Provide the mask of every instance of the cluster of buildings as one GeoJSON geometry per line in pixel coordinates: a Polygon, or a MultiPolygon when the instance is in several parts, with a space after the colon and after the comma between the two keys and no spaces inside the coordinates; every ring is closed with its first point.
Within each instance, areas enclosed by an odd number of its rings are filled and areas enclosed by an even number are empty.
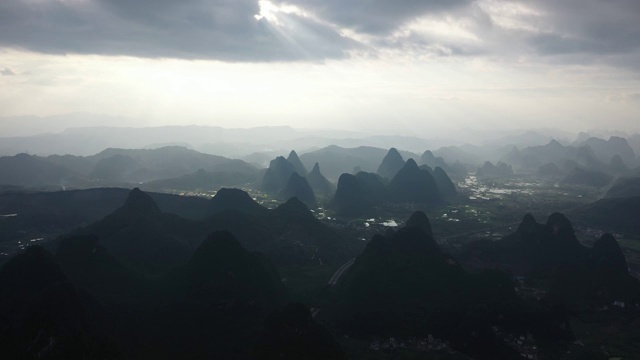
{"type": "Polygon", "coordinates": [[[372,351],[391,351],[399,349],[403,349],[426,352],[437,351],[445,351],[450,353],[453,352],[450,347],[448,342],[442,340],[434,337],[432,335],[428,335],[428,337],[420,339],[415,337],[408,339],[397,339],[393,337],[382,340],[375,340],[370,343],[369,349],[372,351]]]}
{"type": "Polygon", "coordinates": [[[516,286],[515,290],[522,298],[527,299],[533,299],[540,300],[544,298],[547,294],[547,290],[528,285],[524,276],[514,276],[513,280],[516,286]]]}
{"type": "Polygon", "coordinates": [[[535,340],[532,334],[520,335],[516,335],[505,333],[500,330],[496,327],[493,327],[493,330],[496,336],[520,354],[522,358],[532,360],[539,360],[538,352],[538,348],[536,344],[535,340]]]}

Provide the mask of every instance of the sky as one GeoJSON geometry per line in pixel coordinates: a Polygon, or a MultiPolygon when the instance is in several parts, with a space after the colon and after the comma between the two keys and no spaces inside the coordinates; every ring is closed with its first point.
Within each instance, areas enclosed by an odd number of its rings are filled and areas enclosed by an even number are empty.
{"type": "Polygon", "coordinates": [[[0,118],[33,115],[44,117],[72,113],[100,114],[126,118],[128,126],[142,126],[196,124],[235,127],[286,125],[301,128],[329,128],[426,137],[450,134],[460,128],[485,129],[555,128],[567,131],[602,129],[640,132],[640,0],[320,0],[134,0],[4,0],[0,2],[0,118]]]}

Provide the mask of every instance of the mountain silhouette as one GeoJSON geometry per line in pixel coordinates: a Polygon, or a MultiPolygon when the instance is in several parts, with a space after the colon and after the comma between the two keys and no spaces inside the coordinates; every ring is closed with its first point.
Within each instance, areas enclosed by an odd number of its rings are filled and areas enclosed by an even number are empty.
{"type": "Polygon", "coordinates": [[[354,239],[346,238],[332,228],[319,221],[299,199],[294,197],[269,212],[265,220],[271,229],[271,233],[277,236],[277,241],[273,244],[277,252],[272,256],[282,262],[297,263],[333,263],[346,261],[354,256],[361,248],[362,242],[354,239]]]}
{"type": "Polygon", "coordinates": [[[147,182],[142,185],[145,190],[164,191],[167,189],[191,191],[210,191],[225,187],[236,187],[255,183],[263,174],[253,167],[249,168],[247,164],[237,166],[232,160],[228,163],[216,166],[211,171],[207,171],[200,169],[194,173],[186,174],[176,178],[155,180],[147,182]]]}
{"type": "Polygon", "coordinates": [[[79,175],[66,167],[48,162],[46,159],[22,153],[14,156],[10,156],[0,157],[0,184],[7,185],[13,185],[29,187],[34,186],[54,186],[58,188],[66,184],[79,175]]]}
{"type": "Polygon", "coordinates": [[[436,183],[438,189],[442,197],[445,199],[451,200],[457,196],[457,192],[456,188],[454,184],[448,175],[444,170],[444,169],[440,167],[436,167],[433,171],[433,177],[436,183]]]}
{"type": "Polygon", "coordinates": [[[346,358],[338,344],[328,330],[314,321],[309,310],[305,305],[298,303],[287,304],[282,310],[271,315],[266,319],[263,332],[260,339],[252,351],[257,359],[312,359],[316,360],[325,359],[342,359],[346,358]]]}
{"type": "Polygon", "coordinates": [[[513,170],[511,166],[506,164],[503,162],[499,162],[495,165],[488,161],[486,161],[480,169],[479,167],[477,171],[475,176],[488,178],[493,177],[505,177],[513,175],[513,170]]]}
{"type": "MultiPolygon", "coordinates": [[[[414,213],[405,226],[389,236],[375,235],[341,280],[336,313],[341,329],[351,335],[368,337],[385,336],[382,334],[401,334],[405,336],[423,336],[427,334],[440,334],[460,350],[489,358],[489,353],[496,358],[505,358],[503,351],[507,351],[501,341],[490,335],[490,324],[500,317],[512,318],[511,312],[521,306],[508,276],[497,273],[469,274],[451,257],[441,252],[433,237],[423,229],[429,221],[423,213],[414,213]],[[481,350],[479,345],[467,340],[479,334],[486,334],[485,344],[491,343],[490,349],[481,350]]],[[[522,322],[523,328],[530,325],[526,322],[522,322]]]]}
{"type": "Polygon", "coordinates": [[[548,163],[539,167],[537,171],[537,175],[544,177],[558,177],[562,175],[562,173],[559,167],[554,163],[548,163]]]}
{"type": "Polygon", "coordinates": [[[129,303],[134,302],[143,297],[143,293],[146,289],[141,284],[141,279],[132,271],[122,264],[104,247],[99,242],[99,238],[95,235],[79,235],[65,238],[61,240],[57,248],[55,258],[61,269],[67,276],[70,282],[79,288],[89,292],[99,300],[108,303],[129,303]]]}
{"type": "Polygon", "coordinates": [[[390,197],[389,191],[384,179],[377,174],[361,171],[354,175],[368,196],[374,204],[378,204],[387,201],[391,200],[390,197]]]}
{"type": "Polygon", "coordinates": [[[291,174],[291,175],[286,185],[282,191],[278,195],[278,197],[283,200],[288,200],[289,198],[296,197],[304,203],[310,208],[315,208],[317,204],[317,201],[314,193],[307,180],[296,172],[291,174]]]}
{"type": "MultiPolygon", "coordinates": [[[[332,181],[337,181],[342,173],[357,173],[358,171],[375,172],[381,163],[386,154],[390,151],[382,148],[367,146],[361,146],[352,148],[348,148],[332,145],[314,151],[308,152],[300,156],[301,161],[308,167],[317,162],[322,164],[323,174],[332,181]],[[359,168],[357,171],[351,171],[355,168],[359,168]]],[[[401,152],[407,156],[415,156],[408,153],[401,152]]]]}
{"type": "Polygon", "coordinates": [[[293,149],[289,154],[286,160],[290,162],[293,166],[296,172],[303,177],[307,176],[308,172],[295,151],[293,149]]]}
{"type": "Polygon", "coordinates": [[[599,188],[607,185],[612,180],[612,176],[606,173],[599,171],[595,170],[591,170],[580,167],[576,167],[568,173],[562,180],[562,183],[568,184],[590,186],[599,188]]]}
{"type": "Polygon", "coordinates": [[[142,191],[138,188],[134,188],[129,194],[123,206],[118,210],[122,212],[143,213],[158,214],[161,212],[159,208],[153,199],[147,194],[142,191]]]}
{"type": "Polygon", "coordinates": [[[194,358],[248,358],[251,345],[258,339],[263,320],[284,302],[286,294],[277,272],[268,259],[262,255],[247,251],[228,231],[215,231],[199,241],[199,245],[187,262],[153,278],[148,278],[142,285],[144,290],[137,301],[105,303],[113,319],[110,324],[128,358],[141,358],[168,359],[179,358],[187,354],[194,358]]]}
{"type": "Polygon", "coordinates": [[[442,168],[451,179],[455,179],[457,181],[462,181],[467,177],[468,173],[467,169],[458,161],[457,161],[450,165],[441,157],[436,157],[431,150],[426,150],[422,155],[419,162],[421,165],[425,165],[429,167],[434,169],[438,167],[442,168]]]}
{"type": "Polygon", "coordinates": [[[217,214],[223,211],[234,210],[254,215],[264,215],[269,211],[260,205],[254,200],[251,197],[248,193],[242,190],[233,188],[221,188],[209,202],[208,214],[213,215],[217,214]]]}
{"type": "Polygon", "coordinates": [[[560,267],[554,275],[549,291],[548,298],[552,301],[561,302],[573,310],[583,310],[611,304],[615,301],[620,301],[631,304],[636,303],[640,298],[640,281],[629,274],[625,257],[616,240],[611,234],[603,234],[589,251],[589,257],[585,262],[560,267]]]}
{"type": "Polygon", "coordinates": [[[432,205],[441,202],[442,198],[435,180],[433,176],[426,170],[419,168],[413,159],[409,159],[403,167],[398,172],[389,183],[389,191],[394,202],[401,202],[418,203],[432,205]]]}
{"type": "Polygon", "coordinates": [[[592,248],[592,252],[593,262],[600,268],[620,274],[628,274],[627,261],[617,241],[612,235],[607,233],[601,236],[594,244],[592,248]]]}
{"type": "Polygon", "coordinates": [[[607,198],[625,198],[640,197],[640,177],[635,176],[633,177],[628,177],[625,176],[618,178],[607,192],[605,196],[607,198]]]}
{"type": "Polygon", "coordinates": [[[284,203],[262,215],[253,215],[233,210],[222,211],[206,220],[207,229],[216,230],[228,230],[237,238],[244,247],[251,251],[258,251],[267,255],[279,266],[305,265],[343,262],[353,257],[363,245],[361,241],[344,237],[334,229],[319,221],[302,201],[294,196],[284,203]]]}
{"type": "Polygon", "coordinates": [[[118,351],[107,335],[101,331],[101,325],[96,320],[99,311],[90,296],[82,293],[69,283],[50,253],[39,246],[30,246],[25,252],[10,259],[0,270],[0,318],[2,318],[2,334],[0,341],[3,357],[14,359],[53,359],[76,358],[109,359],[120,358],[118,351]]]}
{"type": "MultiPolygon", "coordinates": [[[[608,164],[613,154],[603,161],[598,158],[591,146],[582,144],[574,144],[574,146],[565,146],[556,140],[552,140],[547,145],[526,147],[517,152],[513,152],[502,158],[503,161],[516,168],[521,168],[529,170],[535,170],[544,164],[553,163],[565,168],[563,170],[570,171],[576,166],[580,166],[587,169],[601,171],[606,170],[608,164]],[[568,164],[575,164],[567,168],[568,164]]],[[[485,176],[489,176],[489,172],[485,172],[485,176]]]]}
{"type": "Polygon", "coordinates": [[[626,139],[620,137],[612,136],[607,140],[599,139],[601,138],[592,137],[577,145],[584,146],[588,146],[600,162],[607,164],[610,162],[613,157],[617,155],[627,167],[634,167],[638,164],[636,155],[626,139]]]}
{"type": "Polygon", "coordinates": [[[129,156],[120,154],[117,154],[107,158],[103,158],[98,161],[93,169],[89,174],[91,178],[109,181],[118,181],[122,182],[133,181],[141,181],[145,179],[147,174],[144,167],[129,156]]]}
{"type": "Polygon", "coordinates": [[[422,211],[416,211],[410,216],[405,225],[405,227],[418,227],[425,231],[428,237],[433,237],[432,228],[431,224],[426,214],[422,211]]]}
{"type": "Polygon", "coordinates": [[[335,190],[335,186],[328,180],[323,175],[320,170],[319,164],[316,162],[312,170],[306,177],[307,180],[313,191],[318,197],[328,198],[333,194],[335,190]]]}
{"type": "Polygon", "coordinates": [[[273,194],[277,194],[283,190],[291,176],[291,174],[295,172],[295,167],[283,157],[280,156],[271,161],[269,166],[263,177],[261,187],[263,191],[273,194]]]}
{"type": "Polygon", "coordinates": [[[97,182],[103,186],[120,186],[127,183],[137,183],[158,180],[174,179],[196,173],[199,169],[216,174],[225,174],[229,177],[256,177],[258,169],[240,160],[233,160],[218,156],[201,153],[179,146],[168,146],[154,149],[125,149],[109,148],[91,156],[52,155],[47,157],[32,156],[25,154],[0,157],[0,184],[10,184],[28,187],[36,186],[75,187],[95,186],[97,182]]]}
{"type": "Polygon", "coordinates": [[[358,178],[354,175],[345,173],[341,175],[338,181],[337,189],[330,204],[330,208],[334,209],[339,214],[343,216],[369,216],[375,214],[374,206],[375,202],[370,193],[363,186],[358,178]]]}
{"type": "Polygon", "coordinates": [[[611,159],[609,163],[609,168],[611,172],[618,174],[625,173],[629,171],[629,168],[618,154],[615,154],[611,159]]]}
{"type": "Polygon", "coordinates": [[[531,214],[526,214],[515,232],[504,237],[498,241],[482,240],[473,242],[465,246],[463,259],[471,258],[484,262],[500,265],[510,269],[513,273],[528,276],[535,275],[548,278],[561,266],[584,263],[588,256],[588,250],[578,242],[572,224],[563,214],[555,213],[549,216],[546,224],[539,224],[531,214]]]}
{"type": "Polygon", "coordinates": [[[420,164],[426,165],[432,168],[439,167],[437,166],[445,168],[447,167],[447,165],[443,158],[439,157],[435,157],[432,151],[428,150],[427,150],[421,155],[420,160],[420,164]]]}
{"type": "Polygon", "coordinates": [[[394,148],[390,148],[388,152],[382,160],[376,172],[379,175],[383,178],[388,179],[392,179],[397,173],[405,164],[405,162],[402,157],[398,150],[394,148]]]}
{"type": "Polygon", "coordinates": [[[133,189],[129,194],[123,206],[101,220],[81,229],[76,230],[71,235],[81,235],[96,234],[100,240],[100,244],[124,264],[136,269],[142,274],[156,274],[185,262],[197,245],[206,235],[209,231],[206,226],[180,217],[176,215],[161,212],[157,205],[150,196],[138,189],[133,189]]]}
{"type": "Polygon", "coordinates": [[[194,296],[204,297],[211,301],[229,300],[249,302],[255,302],[269,306],[273,306],[278,303],[283,295],[283,288],[277,273],[267,260],[246,250],[229,231],[215,231],[204,240],[196,250],[186,266],[187,281],[194,296]]]}

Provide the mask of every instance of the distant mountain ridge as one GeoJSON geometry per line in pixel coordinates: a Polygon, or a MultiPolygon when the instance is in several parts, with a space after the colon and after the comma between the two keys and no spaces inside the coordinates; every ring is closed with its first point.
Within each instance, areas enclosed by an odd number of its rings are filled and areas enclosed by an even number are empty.
{"type": "MultiPolygon", "coordinates": [[[[324,174],[327,178],[335,181],[344,173],[356,173],[360,171],[371,172],[375,172],[388,151],[382,148],[363,146],[352,148],[345,148],[338,146],[332,145],[313,151],[304,153],[299,157],[307,167],[311,167],[317,162],[322,165],[324,174]]],[[[404,157],[410,157],[419,158],[419,156],[410,152],[400,151],[399,154],[404,157]]]]}
{"type": "Polygon", "coordinates": [[[251,175],[259,172],[256,168],[239,160],[233,160],[222,157],[200,153],[183,147],[171,146],[155,149],[106,149],[95,155],[83,157],[73,156],[59,156],[41,157],[24,154],[8,157],[0,157],[0,184],[34,187],[42,187],[46,186],[63,188],[66,186],[83,187],[110,186],[144,182],[161,179],[168,179],[195,173],[200,170],[216,173],[242,173],[251,175]]]}
{"type": "Polygon", "coordinates": [[[376,208],[386,203],[405,203],[418,205],[427,208],[442,204],[445,200],[454,198],[457,194],[455,186],[445,172],[441,169],[437,171],[438,180],[435,179],[430,168],[420,168],[414,160],[410,158],[388,183],[379,174],[360,172],[354,175],[344,173],[339,179],[337,189],[328,207],[342,216],[372,216],[376,214],[376,208]]]}

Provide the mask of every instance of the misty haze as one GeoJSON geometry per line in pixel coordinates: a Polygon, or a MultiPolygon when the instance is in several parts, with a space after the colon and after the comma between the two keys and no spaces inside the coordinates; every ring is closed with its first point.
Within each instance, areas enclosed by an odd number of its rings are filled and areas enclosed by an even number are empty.
{"type": "Polygon", "coordinates": [[[381,1],[253,0],[227,1],[5,0],[0,6],[0,359],[534,359],[538,360],[639,359],[640,346],[640,1],[631,0],[529,0],[381,1]]]}

